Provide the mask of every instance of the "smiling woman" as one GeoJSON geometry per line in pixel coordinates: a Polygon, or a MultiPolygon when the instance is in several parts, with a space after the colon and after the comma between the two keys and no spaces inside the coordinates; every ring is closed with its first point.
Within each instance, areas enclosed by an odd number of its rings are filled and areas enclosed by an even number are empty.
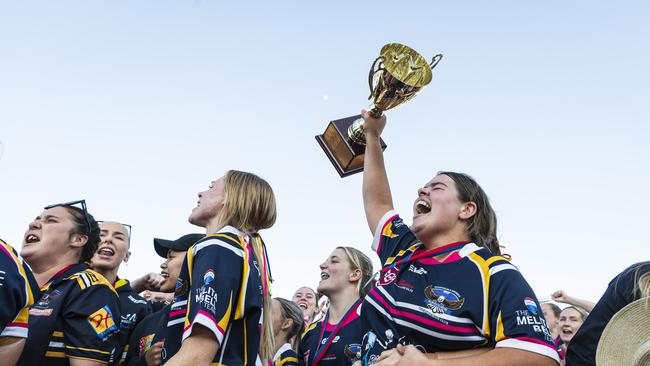
{"type": "Polygon", "coordinates": [[[73,365],[83,362],[90,365],[107,363],[117,343],[116,333],[121,320],[117,294],[110,283],[100,274],[90,269],[87,263],[96,251],[99,240],[99,228],[97,223],[87,211],[84,200],[48,206],[29,226],[24,238],[21,254],[32,268],[37,282],[41,288],[42,296],[30,310],[29,327],[31,331],[18,365],[73,365]]]}

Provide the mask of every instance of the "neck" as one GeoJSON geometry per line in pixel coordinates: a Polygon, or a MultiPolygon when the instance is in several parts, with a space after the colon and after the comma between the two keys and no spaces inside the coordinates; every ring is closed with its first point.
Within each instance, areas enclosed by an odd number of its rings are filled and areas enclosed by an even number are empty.
{"type": "Polygon", "coordinates": [[[553,339],[555,339],[559,336],[559,332],[557,328],[554,328],[550,329],[551,334],[553,339]]]}
{"type": "Polygon", "coordinates": [[[359,297],[359,294],[355,286],[349,286],[336,293],[328,295],[330,302],[328,311],[329,313],[328,322],[332,324],[336,324],[340,321],[347,311],[354,303],[359,297]]]}
{"type": "Polygon", "coordinates": [[[30,265],[32,272],[37,283],[39,287],[42,287],[49,282],[52,277],[58,272],[68,266],[73,265],[78,263],[78,261],[69,259],[67,260],[63,260],[53,263],[42,265],[30,265]]]}
{"type": "Polygon", "coordinates": [[[286,331],[280,330],[278,334],[275,335],[275,347],[273,351],[274,356],[277,352],[284,344],[289,343],[288,334],[286,331]]]}
{"type": "Polygon", "coordinates": [[[465,232],[465,226],[461,227],[456,227],[449,231],[444,233],[440,233],[432,236],[432,237],[422,241],[424,246],[426,250],[429,250],[441,247],[452,243],[459,242],[465,242],[470,241],[469,235],[465,232]]]}
{"type": "Polygon", "coordinates": [[[108,269],[102,268],[93,268],[93,270],[97,272],[106,278],[110,283],[114,285],[117,279],[117,275],[119,267],[115,267],[117,268],[106,268],[108,269]]]}

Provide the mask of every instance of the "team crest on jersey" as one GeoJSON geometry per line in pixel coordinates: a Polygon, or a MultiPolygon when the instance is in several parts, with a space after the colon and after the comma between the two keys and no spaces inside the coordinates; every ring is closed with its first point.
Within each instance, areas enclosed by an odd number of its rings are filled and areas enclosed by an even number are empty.
{"type": "Polygon", "coordinates": [[[215,276],[214,270],[210,269],[204,274],[203,280],[205,285],[207,285],[214,280],[215,276]]]}
{"type": "Polygon", "coordinates": [[[427,306],[433,313],[442,314],[448,314],[452,311],[460,309],[463,305],[465,300],[457,291],[442,287],[430,285],[426,287],[424,292],[426,297],[425,302],[427,306]]]}
{"type": "Polygon", "coordinates": [[[352,364],[357,361],[361,359],[361,354],[362,348],[361,344],[353,343],[354,344],[349,344],[344,347],[344,354],[347,359],[347,363],[345,364],[352,364]]]}
{"type": "Polygon", "coordinates": [[[524,303],[527,309],[534,314],[537,315],[538,311],[538,308],[536,303],[535,300],[529,297],[525,297],[527,298],[524,298],[524,303]]]}
{"type": "Polygon", "coordinates": [[[100,339],[104,341],[108,339],[112,334],[118,331],[118,329],[114,322],[110,308],[108,306],[104,306],[93,313],[88,317],[87,321],[100,339]]]}
{"type": "Polygon", "coordinates": [[[55,289],[52,291],[44,294],[41,298],[37,304],[37,306],[42,307],[48,307],[49,303],[57,299],[61,294],[60,290],[55,289]]]}
{"type": "Polygon", "coordinates": [[[381,275],[379,281],[377,282],[377,286],[385,286],[389,285],[394,282],[397,278],[398,273],[398,269],[396,268],[392,268],[387,271],[381,275]]]}

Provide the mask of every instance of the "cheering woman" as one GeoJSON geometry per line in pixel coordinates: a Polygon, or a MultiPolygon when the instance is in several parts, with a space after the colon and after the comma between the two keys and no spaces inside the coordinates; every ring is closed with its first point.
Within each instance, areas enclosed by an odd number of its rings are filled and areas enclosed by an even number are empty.
{"type": "Polygon", "coordinates": [[[382,266],[377,286],[366,296],[362,310],[362,319],[368,331],[363,342],[363,365],[376,363],[381,360],[380,365],[412,365],[417,364],[452,365],[555,365],[559,362],[550,333],[543,322],[541,309],[532,290],[516,267],[500,256],[496,233],[496,217],[484,192],[474,180],[465,174],[446,172],[438,173],[418,191],[413,207],[413,221],[410,229],[394,210],[380,143],[380,135],[386,123],[386,117],[373,118],[364,110],[363,114],[366,141],[363,182],[364,206],[369,227],[374,236],[373,249],[378,253],[382,266]],[[462,353],[453,361],[427,359],[438,357],[435,353],[468,350],[478,347],[495,347],[479,355],[462,353]]]}
{"type": "Polygon", "coordinates": [[[204,365],[212,363],[231,365],[255,365],[259,354],[264,364],[273,356],[272,307],[270,293],[270,272],[264,244],[258,232],[273,225],[276,218],[276,203],[272,189],[266,181],[253,174],[231,170],[210,185],[209,189],[198,194],[199,200],[189,218],[190,223],[206,228],[207,235],[188,250],[178,280],[173,307],[177,305],[169,317],[161,363],[168,365],[204,365]],[[185,320],[177,322],[176,316],[185,320]]]}
{"type": "Polygon", "coordinates": [[[330,304],[325,316],[319,321],[311,324],[307,329],[300,342],[298,354],[301,358],[301,364],[306,366],[351,365],[360,358],[361,342],[364,332],[359,315],[360,307],[372,279],[372,262],[368,257],[355,248],[349,247],[337,247],[320,267],[321,271],[321,278],[316,291],[328,297],[330,304]]]}

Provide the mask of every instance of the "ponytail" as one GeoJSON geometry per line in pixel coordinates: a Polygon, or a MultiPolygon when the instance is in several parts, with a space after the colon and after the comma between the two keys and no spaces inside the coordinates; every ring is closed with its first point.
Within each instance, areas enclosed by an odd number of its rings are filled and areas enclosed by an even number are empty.
{"type": "Polygon", "coordinates": [[[273,309],[271,293],[271,286],[272,279],[267,255],[265,245],[261,237],[258,233],[251,233],[251,244],[252,250],[259,267],[263,292],[262,333],[259,351],[260,357],[263,363],[272,358],[275,351],[275,341],[273,331],[273,309]]]}

